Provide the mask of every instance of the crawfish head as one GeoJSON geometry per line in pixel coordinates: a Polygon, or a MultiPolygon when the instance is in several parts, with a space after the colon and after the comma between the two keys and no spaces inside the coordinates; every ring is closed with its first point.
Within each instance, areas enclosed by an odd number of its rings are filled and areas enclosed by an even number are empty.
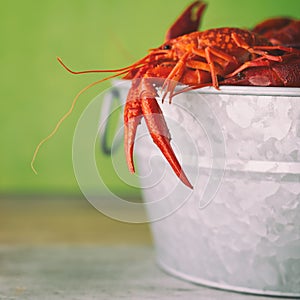
{"type": "MultiPolygon", "coordinates": [[[[145,72],[143,76],[147,76],[160,77],[166,78],[163,87],[165,90],[164,99],[169,92],[171,101],[176,83],[176,82],[187,83],[191,85],[195,88],[202,84],[211,83],[214,87],[218,88],[218,81],[217,77],[225,77],[246,62],[255,58],[267,54],[259,47],[267,47],[272,45],[269,41],[249,31],[236,28],[218,28],[199,32],[195,32],[178,37],[167,41],[162,45],[155,49],[151,49],[150,53],[142,60],[144,67],[148,66],[149,73],[145,72]],[[193,80],[190,79],[192,72],[195,76],[193,80]]],[[[137,73],[137,69],[133,69],[123,78],[128,79],[134,79],[137,73]]],[[[268,54],[268,58],[273,57],[268,54]]]]}

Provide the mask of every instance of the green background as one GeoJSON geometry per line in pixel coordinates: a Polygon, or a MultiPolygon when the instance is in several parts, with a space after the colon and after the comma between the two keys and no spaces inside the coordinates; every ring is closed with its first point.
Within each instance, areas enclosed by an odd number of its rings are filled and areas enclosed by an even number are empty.
{"type": "MultiPolygon", "coordinates": [[[[2,1],[0,13],[0,34],[1,38],[0,57],[0,93],[1,97],[0,124],[1,131],[0,180],[0,195],[46,195],[79,195],[80,193],[73,171],[72,160],[72,138],[77,121],[84,109],[95,96],[109,87],[109,81],[97,86],[85,93],[80,99],[73,114],[67,119],[54,138],[42,147],[35,163],[40,175],[35,175],[30,168],[30,161],[36,144],[50,132],[58,120],[68,109],[72,100],[78,91],[88,84],[105,76],[98,74],[73,76],[63,70],[56,60],[56,56],[62,57],[67,64],[78,70],[96,68],[119,68],[130,64],[145,55],[148,49],[162,44],[167,28],[191,1],[187,0],[155,0],[147,1],[125,0],[94,0],[38,1],[29,0],[25,1],[2,1]]],[[[208,7],[205,13],[201,28],[206,29],[214,27],[228,26],[251,27],[263,19],[274,16],[291,16],[300,18],[300,0],[253,0],[249,1],[221,0],[207,0],[208,7]]],[[[114,192],[124,195],[137,196],[139,191],[128,186],[114,174],[110,158],[98,155],[99,165],[104,171],[104,181],[114,192]]],[[[118,155],[124,155],[121,150],[118,155]]]]}

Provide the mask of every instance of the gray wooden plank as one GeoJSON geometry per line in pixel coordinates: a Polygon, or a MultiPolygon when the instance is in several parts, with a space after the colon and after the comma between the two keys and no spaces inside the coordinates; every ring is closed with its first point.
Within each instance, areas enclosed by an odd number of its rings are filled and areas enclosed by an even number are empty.
{"type": "Polygon", "coordinates": [[[40,299],[51,300],[62,299],[81,300],[104,299],[192,299],[203,300],[211,299],[234,300],[270,300],[270,297],[254,296],[228,292],[195,285],[172,277],[164,273],[156,266],[153,249],[149,247],[135,246],[130,247],[126,246],[57,246],[0,246],[0,300],[31,300],[40,299]]]}

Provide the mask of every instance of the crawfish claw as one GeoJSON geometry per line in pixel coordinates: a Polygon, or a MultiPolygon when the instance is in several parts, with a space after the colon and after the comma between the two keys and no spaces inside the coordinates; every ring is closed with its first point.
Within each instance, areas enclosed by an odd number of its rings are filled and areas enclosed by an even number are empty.
{"type": "Polygon", "coordinates": [[[142,117],[142,112],[140,103],[140,99],[136,96],[138,96],[137,92],[133,86],[129,91],[124,111],[124,144],[126,159],[129,171],[133,174],[135,171],[133,159],[133,154],[134,144],[137,128],[141,121],[142,117]]]}
{"type": "Polygon", "coordinates": [[[176,157],[171,145],[170,141],[171,139],[169,131],[165,120],[161,110],[155,98],[149,98],[147,97],[142,99],[141,104],[143,115],[145,119],[148,129],[153,140],[167,160],[177,176],[185,185],[192,189],[194,189],[192,185],[189,181],[176,157]]]}
{"type": "Polygon", "coordinates": [[[165,41],[175,38],[179,36],[193,32],[198,30],[203,12],[206,7],[206,4],[202,1],[195,1],[188,7],[186,9],[177,19],[169,29],[166,34],[165,39],[165,41]]]}

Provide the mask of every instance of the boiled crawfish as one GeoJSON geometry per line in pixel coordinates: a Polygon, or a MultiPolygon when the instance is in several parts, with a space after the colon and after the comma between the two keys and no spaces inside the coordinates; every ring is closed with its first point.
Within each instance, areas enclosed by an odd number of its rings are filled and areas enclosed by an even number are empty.
{"type": "MultiPolygon", "coordinates": [[[[256,66],[252,68],[237,69],[230,77],[222,81],[222,84],[227,85],[241,85],[264,86],[300,87],[300,59],[299,52],[295,51],[293,54],[286,54],[281,56],[282,60],[281,62],[271,61],[267,61],[261,62],[261,66],[256,66]]],[[[277,46],[292,47],[300,50],[300,20],[296,20],[291,18],[286,18],[278,17],[276,18],[268,19],[256,25],[252,30],[254,32],[268,39],[272,45],[277,46]]]]}
{"type": "Polygon", "coordinates": [[[274,45],[283,45],[289,47],[300,48],[300,20],[296,20],[291,18],[285,18],[279,17],[277,18],[268,19],[256,25],[252,30],[254,32],[260,35],[265,37],[274,45]]]}
{"type": "Polygon", "coordinates": [[[230,77],[223,80],[221,84],[228,85],[239,85],[262,86],[285,87],[300,87],[300,59],[299,55],[293,56],[294,55],[289,56],[287,55],[282,62],[269,62],[263,66],[254,67],[245,69],[241,71],[239,70],[235,71],[230,77]]]}
{"type": "MultiPolygon", "coordinates": [[[[261,71],[268,77],[274,77],[266,72],[271,65],[274,70],[281,72],[281,62],[288,61],[288,66],[294,67],[293,59],[299,62],[299,51],[289,45],[275,44],[267,38],[252,31],[235,28],[222,28],[212,29],[200,32],[197,31],[205,5],[202,1],[196,1],[188,7],[167,32],[165,43],[158,48],[150,50],[149,54],[130,66],[116,70],[98,70],[74,72],[69,69],[59,60],[62,65],[69,71],[75,74],[95,72],[116,72],[116,74],[97,82],[125,74],[124,79],[133,80],[127,98],[124,111],[124,123],[125,151],[128,167],[131,172],[135,171],[133,160],[133,149],[137,128],[142,118],[145,119],[149,132],[154,142],[159,148],[177,175],[186,186],[193,188],[175,155],[170,142],[171,138],[167,125],[157,100],[158,94],[157,85],[161,85],[163,102],[168,96],[170,102],[175,95],[181,91],[175,93],[175,88],[178,83],[189,85],[180,92],[205,86],[212,86],[218,89],[220,84],[231,84],[242,76],[251,77],[261,71]]],[[[245,79],[244,84],[250,84],[245,79]]]]}
{"type": "Polygon", "coordinates": [[[160,47],[151,51],[141,62],[143,66],[138,68],[134,66],[124,78],[134,80],[127,98],[124,115],[125,131],[125,151],[129,169],[134,173],[134,168],[132,156],[135,136],[137,127],[142,117],[144,117],[150,133],[153,139],[168,161],[177,175],[187,186],[192,187],[175,156],[170,143],[170,136],[156,98],[158,94],[151,81],[151,77],[160,77],[165,79],[162,85],[164,92],[163,99],[169,94],[170,101],[174,94],[175,85],[179,82],[189,84],[190,88],[197,88],[206,85],[212,85],[218,89],[219,83],[218,78],[232,77],[236,75],[235,71],[241,72],[243,70],[266,66],[273,63],[283,61],[282,55],[273,55],[272,51],[276,50],[293,54],[298,52],[292,48],[281,46],[275,46],[268,40],[252,32],[236,28],[221,28],[208,30],[203,32],[194,32],[168,40],[160,47]]]}

